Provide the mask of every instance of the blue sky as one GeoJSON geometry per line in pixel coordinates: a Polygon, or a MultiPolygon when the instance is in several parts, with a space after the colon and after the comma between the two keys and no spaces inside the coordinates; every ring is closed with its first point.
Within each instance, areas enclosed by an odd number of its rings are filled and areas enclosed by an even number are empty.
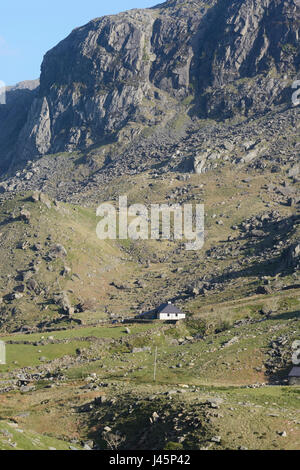
{"type": "Polygon", "coordinates": [[[40,67],[44,54],[70,33],[74,28],[82,25],[94,18],[134,8],[147,8],[163,2],[163,0],[111,0],[107,1],[93,0],[16,0],[6,2],[2,0],[0,10],[0,80],[9,85],[25,80],[38,78],[40,74],[40,67]]]}

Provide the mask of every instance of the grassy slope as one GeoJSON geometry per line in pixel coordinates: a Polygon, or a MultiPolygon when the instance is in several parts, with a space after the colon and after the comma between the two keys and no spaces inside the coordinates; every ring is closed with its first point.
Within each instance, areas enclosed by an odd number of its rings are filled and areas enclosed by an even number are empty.
{"type": "MultiPolygon", "coordinates": [[[[284,177],[284,172],[261,174],[226,167],[204,175],[192,175],[186,183],[163,175],[158,180],[146,173],[113,181],[107,190],[106,199],[111,200],[119,195],[128,194],[129,202],[165,202],[172,191],[190,185],[186,201],[195,200],[206,204],[206,243],[203,251],[195,253],[179,250],[176,242],[104,242],[97,239],[95,231],[97,221],[94,210],[62,203],[49,209],[43,204],[31,202],[27,194],[7,202],[0,208],[0,254],[1,260],[0,275],[2,303],[2,339],[20,343],[7,345],[8,365],[1,367],[1,383],[15,377],[20,369],[31,366],[30,371],[61,370],[65,380],[50,382],[44,380],[34,384],[35,390],[24,393],[13,391],[0,395],[0,429],[9,429],[9,423],[18,422],[25,433],[12,433],[18,448],[68,448],[71,438],[79,442],[92,437],[102,449],[105,445],[100,436],[105,424],[127,435],[126,448],[145,447],[135,441],[135,433],[142,415],[152,448],[158,445],[155,435],[162,428],[148,429],[149,396],[160,413],[172,402],[176,410],[183,409],[183,415],[199,411],[202,420],[203,403],[209,398],[219,397],[223,400],[218,410],[205,410],[209,415],[207,434],[196,442],[193,427],[172,436],[167,433],[165,445],[186,433],[188,437],[180,445],[185,447],[272,449],[296,449],[299,442],[299,388],[270,386],[254,389],[244,386],[268,381],[264,366],[271,341],[287,334],[290,342],[299,336],[299,288],[289,291],[275,290],[269,295],[255,295],[258,283],[257,260],[246,251],[216,259],[207,256],[207,249],[226,246],[228,235],[236,236],[233,226],[254,215],[274,209],[287,218],[294,213],[294,208],[279,204],[265,188],[266,181],[278,185],[284,177]],[[154,325],[129,326],[130,334],[122,327],[88,326],[112,313],[128,316],[176,296],[195,281],[210,277],[245,259],[249,267],[223,289],[187,298],[181,302],[182,308],[207,322],[208,332],[204,340],[188,341],[183,345],[174,344],[174,340],[190,336],[197,331],[187,325],[177,327],[154,325]],[[53,302],[54,294],[65,290],[74,305],[83,300],[89,304],[87,311],[73,315],[86,323],[85,327],[28,335],[7,333],[25,324],[30,325],[60,317],[59,309],[53,302]],[[11,301],[6,298],[19,284],[18,273],[27,269],[34,260],[40,269],[34,276],[42,292],[34,294],[27,289],[21,299],[11,301]],[[119,398],[116,402],[82,414],[79,407],[104,394],[110,399],[119,398]],[[46,256],[54,243],[64,244],[68,257],[49,262],[46,256]],[[85,389],[87,375],[97,373],[98,381],[108,383],[108,388],[85,389]],[[10,217],[14,211],[17,215],[22,206],[31,212],[30,224],[10,217]],[[153,382],[153,346],[159,346],[157,380],[153,382]],[[262,307],[275,312],[270,319],[260,322],[262,307]],[[132,347],[151,347],[151,352],[131,354],[132,347]],[[233,322],[248,318],[254,322],[234,329],[233,322]],[[222,436],[221,445],[210,442],[211,433],[222,436]],[[224,349],[224,343],[238,335],[238,342],[224,349]],[[24,239],[30,242],[26,251],[16,248],[24,239]],[[236,184],[237,172],[239,181],[251,175],[251,183],[236,184]],[[61,276],[63,266],[72,268],[69,276],[61,276]],[[214,330],[225,324],[226,330],[217,334],[214,330]],[[113,281],[126,287],[121,289],[110,285],[113,281]],[[85,353],[78,360],[77,349],[84,349],[85,353]],[[128,415],[130,396],[134,412],[128,415]],[[176,390],[172,399],[164,393],[176,390]],[[287,439],[277,433],[286,430],[287,439]],[[38,252],[31,248],[39,242],[38,252]],[[225,225],[216,225],[221,218],[225,225]],[[134,402],[141,402],[135,409],[134,402]]],[[[260,274],[269,274],[272,282],[277,280],[272,266],[259,266],[260,274]]],[[[0,432],[0,448],[11,448],[11,443],[0,432]]],[[[282,282],[293,284],[296,278],[287,272],[282,282]]],[[[166,418],[169,428],[175,425],[166,418]]],[[[243,247],[248,241],[240,240],[243,247]]]]}
{"type": "Polygon", "coordinates": [[[89,310],[77,317],[89,323],[106,317],[109,312],[127,317],[178,295],[180,291],[193,282],[221,274],[229,267],[247,259],[247,269],[236,276],[225,290],[186,301],[185,309],[194,313],[213,303],[242,299],[254,292],[259,282],[257,273],[274,276],[274,268],[269,264],[259,266],[257,259],[250,255],[257,249],[244,239],[240,241],[241,247],[246,246],[246,250],[217,259],[207,256],[207,251],[216,247],[231,248],[227,241],[229,235],[236,237],[237,233],[231,228],[251,216],[275,209],[284,217],[290,217],[295,209],[277,203],[264,187],[266,179],[278,185],[283,175],[277,174],[261,175],[250,172],[251,184],[236,185],[236,171],[239,171],[239,181],[250,174],[240,169],[230,169],[225,166],[222,170],[203,175],[192,175],[188,183],[163,177],[157,182],[148,173],[112,182],[107,192],[107,199],[127,193],[129,202],[152,203],[174,202],[167,198],[173,190],[188,186],[188,195],[182,198],[187,202],[195,201],[205,202],[206,216],[206,241],[204,249],[199,252],[188,252],[183,249],[178,250],[178,241],[150,241],[133,243],[129,241],[99,241],[95,233],[97,222],[95,210],[60,203],[59,207],[52,206],[50,210],[39,203],[31,203],[29,199],[20,197],[1,206],[0,218],[1,228],[0,252],[2,261],[0,271],[1,295],[5,297],[20,284],[16,279],[19,272],[28,269],[30,262],[40,263],[38,274],[34,277],[40,284],[41,295],[34,295],[28,291],[20,300],[7,303],[5,309],[7,317],[4,324],[6,328],[12,329],[25,323],[32,324],[59,316],[57,307],[53,302],[53,294],[66,290],[74,306],[81,300],[89,304],[89,310]],[[56,243],[62,243],[68,252],[66,259],[58,259],[52,262],[45,260],[51,246],[56,243]],[[20,220],[11,220],[9,215],[23,207],[32,213],[30,225],[20,220]],[[18,244],[25,240],[29,241],[29,248],[25,250],[17,249],[18,244]],[[71,274],[64,277],[60,274],[65,265],[71,268],[71,274]],[[127,289],[119,289],[111,285],[112,281],[124,285],[127,289]],[[34,251],[31,246],[41,244],[39,251],[34,251]],[[18,307],[15,316],[11,315],[12,307],[18,307]],[[135,280],[141,280],[142,287],[135,284],[135,280]],[[221,219],[224,225],[216,224],[221,219]]]}
{"type": "MultiPolygon", "coordinates": [[[[0,421],[0,450],[70,450],[70,448],[76,448],[76,446],[61,440],[48,436],[29,431],[23,429],[16,423],[0,421]]],[[[79,446],[77,448],[79,451],[79,446]]]]}

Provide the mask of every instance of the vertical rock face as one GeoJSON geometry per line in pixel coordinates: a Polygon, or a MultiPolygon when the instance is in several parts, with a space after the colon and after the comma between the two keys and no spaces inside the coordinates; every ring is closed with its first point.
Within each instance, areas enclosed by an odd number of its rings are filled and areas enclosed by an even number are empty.
{"type": "Polygon", "coordinates": [[[300,25],[300,8],[298,0],[249,0],[229,2],[220,0],[211,13],[211,20],[208,24],[200,49],[197,67],[199,74],[198,89],[199,93],[198,97],[205,98],[202,102],[204,116],[223,117],[230,117],[239,112],[244,113],[262,111],[271,106],[280,102],[283,97],[281,92],[287,87],[287,83],[282,80],[284,76],[295,77],[300,65],[299,31],[300,25]]]}
{"type": "Polygon", "coordinates": [[[52,150],[57,151],[61,149],[72,150],[79,145],[88,145],[101,140],[107,136],[112,136],[127,123],[129,118],[147,94],[149,87],[148,80],[151,61],[145,58],[148,52],[153,20],[148,12],[139,11],[93,21],[87,25],[72,32],[69,37],[46,55],[42,66],[40,100],[47,98],[51,116],[52,150]]]}
{"type": "Polygon", "coordinates": [[[15,148],[15,143],[28,118],[28,114],[34,99],[37,95],[38,90],[39,80],[33,80],[20,83],[14,87],[7,87],[6,92],[6,105],[0,105],[0,171],[9,167],[13,157],[13,152],[15,148]]]}
{"type": "Polygon", "coordinates": [[[169,110],[176,107],[173,99],[182,99],[189,93],[190,77],[190,66],[193,55],[192,40],[197,31],[200,21],[207,9],[198,9],[170,10],[166,7],[162,12],[159,8],[150,10],[135,10],[117,15],[96,19],[84,26],[73,31],[67,38],[46,54],[42,65],[41,74],[40,96],[33,105],[26,126],[20,140],[20,146],[26,139],[30,143],[24,147],[24,153],[29,154],[35,151],[42,154],[48,151],[74,150],[79,146],[88,146],[114,137],[131,121],[135,121],[137,133],[139,128],[157,121],[157,115],[163,116],[166,111],[162,109],[161,101],[163,93],[169,110]]]}
{"type": "Polygon", "coordinates": [[[27,122],[18,139],[19,145],[17,149],[17,154],[28,154],[33,153],[46,154],[51,146],[51,128],[50,113],[47,98],[43,97],[44,98],[35,98],[30,109],[27,122]]]}
{"type": "MultiPolygon", "coordinates": [[[[68,37],[47,53],[42,64],[40,86],[37,92],[26,100],[26,108],[9,138],[3,139],[0,132],[0,149],[3,159],[7,159],[8,151],[13,151],[17,160],[30,158],[34,155],[74,150],[118,139],[133,139],[145,126],[160,125],[176,115],[185,98],[190,97],[191,107],[190,112],[203,117],[212,117],[218,119],[266,111],[276,104],[287,99],[284,91],[291,86],[289,79],[294,78],[300,64],[299,45],[300,8],[298,0],[206,0],[171,0],[149,10],[135,10],[94,20],[72,32],[68,37]]],[[[4,117],[0,107],[0,128],[4,117]]]]}

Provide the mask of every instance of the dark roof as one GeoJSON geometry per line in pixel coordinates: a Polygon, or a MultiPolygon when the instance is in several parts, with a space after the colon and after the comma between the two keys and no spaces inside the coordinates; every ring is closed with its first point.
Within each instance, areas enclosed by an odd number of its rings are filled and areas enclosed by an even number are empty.
{"type": "Polygon", "coordinates": [[[300,377],[300,367],[298,366],[297,366],[293,367],[293,368],[289,374],[289,377],[300,377]]]}
{"type": "Polygon", "coordinates": [[[158,309],[158,313],[170,313],[183,314],[183,312],[174,305],[170,303],[164,303],[166,304],[162,304],[158,309]]]}

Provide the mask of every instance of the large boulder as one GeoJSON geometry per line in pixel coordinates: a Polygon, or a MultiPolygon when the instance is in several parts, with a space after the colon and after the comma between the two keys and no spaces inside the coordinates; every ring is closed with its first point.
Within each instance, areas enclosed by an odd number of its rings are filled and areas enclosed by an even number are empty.
{"type": "Polygon", "coordinates": [[[74,311],[74,309],[71,304],[70,300],[66,292],[62,292],[60,293],[55,295],[54,299],[56,304],[61,307],[61,308],[63,311],[63,313],[69,316],[73,315],[74,311]]]}
{"type": "Polygon", "coordinates": [[[49,257],[52,259],[59,258],[63,258],[67,256],[67,251],[63,245],[61,244],[56,244],[52,246],[49,253],[49,257]]]}

